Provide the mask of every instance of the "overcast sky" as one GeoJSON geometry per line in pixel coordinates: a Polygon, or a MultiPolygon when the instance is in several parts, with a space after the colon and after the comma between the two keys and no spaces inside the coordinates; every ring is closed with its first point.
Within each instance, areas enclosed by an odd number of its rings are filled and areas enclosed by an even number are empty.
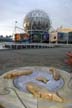
{"type": "Polygon", "coordinates": [[[16,25],[24,27],[23,26],[23,20],[25,15],[30,11],[36,9],[41,9],[47,12],[51,20],[53,28],[56,28],[60,26],[68,27],[72,27],[72,0],[0,0],[0,34],[4,34],[4,35],[8,34],[12,34],[14,30],[14,26],[16,19],[18,22],[18,24],[16,25]]]}

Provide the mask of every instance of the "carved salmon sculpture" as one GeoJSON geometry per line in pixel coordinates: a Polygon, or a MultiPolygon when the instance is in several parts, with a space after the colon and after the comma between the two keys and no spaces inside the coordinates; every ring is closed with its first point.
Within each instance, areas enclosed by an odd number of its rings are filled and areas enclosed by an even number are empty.
{"type": "Polygon", "coordinates": [[[42,76],[38,77],[37,76],[36,80],[40,81],[46,84],[49,80],[46,78],[42,76]]]}
{"type": "Polygon", "coordinates": [[[48,70],[52,73],[54,80],[59,80],[61,77],[58,71],[53,67],[52,67],[48,70]]]}
{"type": "Polygon", "coordinates": [[[46,99],[52,101],[63,102],[64,101],[62,97],[60,96],[59,95],[56,91],[56,93],[54,92],[47,91],[49,90],[45,88],[44,87],[37,84],[33,82],[28,82],[26,87],[28,91],[32,94],[34,94],[32,95],[38,98],[46,99]]]}
{"type": "Polygon", "coordinates": [[[4,76],[5,79],[13,79],[17,77],[25,75],[29,75],[33,73],[32,70],[25,70],[22,72],[16,72],[8,73],[5,75],[4,76]]]}

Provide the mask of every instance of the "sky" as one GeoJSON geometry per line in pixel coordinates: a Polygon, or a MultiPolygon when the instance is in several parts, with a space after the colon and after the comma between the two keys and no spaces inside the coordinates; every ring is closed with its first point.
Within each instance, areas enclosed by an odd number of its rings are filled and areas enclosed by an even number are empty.
{"type": "Polygon", "coordinates": [[[72,0],[0,0],[0,35],[9,35],[13,34],[15,25],[15,21],[17,21],[17,26],[21,27],[22,29],[23,27],[23,21],[26,14],[31,11],[35,9],[39,9],[43,10],[49,15],[51,22],[53,28],[56,28],[61,26],[66,27],[72,27],[72,11],[71,13],[72,9],[72,0]]]}

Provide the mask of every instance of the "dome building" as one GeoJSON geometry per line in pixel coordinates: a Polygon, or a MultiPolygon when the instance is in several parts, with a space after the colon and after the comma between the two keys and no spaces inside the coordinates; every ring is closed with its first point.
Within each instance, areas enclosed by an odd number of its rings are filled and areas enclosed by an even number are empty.
{"type": "Polygon", "coordinates": [[[26,33],[29,33],[30,37],[32,42],[38,42],[49,41],[48,38],[49,38],[48,34],[49,28],[50,30],[51,25],[49,17],[46,12],[45,12],[41,10],[34,10],[30,12],[25,16],[23,26],[26,33]]]}

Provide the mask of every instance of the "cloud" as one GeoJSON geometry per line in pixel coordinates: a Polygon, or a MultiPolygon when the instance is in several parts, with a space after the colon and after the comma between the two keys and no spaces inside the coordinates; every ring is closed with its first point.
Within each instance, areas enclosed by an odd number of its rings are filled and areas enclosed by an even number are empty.
{"type": "Polygon", "coordinates": [[[41,9],[47,12],[50,17],[51,21],[52,21],[52,25],[53,27],[57,27],[61,25],[66,26],[70,26],[71,28],[72,24],[72,16],[71,12],[72,8],[72,0],[0,0],[0,28],[3,32],[3,29],[5,32],[5,27],[7,31],[8,31],[7,27],[10,26],[12,26],[13,28],[15,20],[19,20],[17,21],[22,24],[19,25],[22,25],[24,16],[30,11],[34,9],[41,9]]]}

